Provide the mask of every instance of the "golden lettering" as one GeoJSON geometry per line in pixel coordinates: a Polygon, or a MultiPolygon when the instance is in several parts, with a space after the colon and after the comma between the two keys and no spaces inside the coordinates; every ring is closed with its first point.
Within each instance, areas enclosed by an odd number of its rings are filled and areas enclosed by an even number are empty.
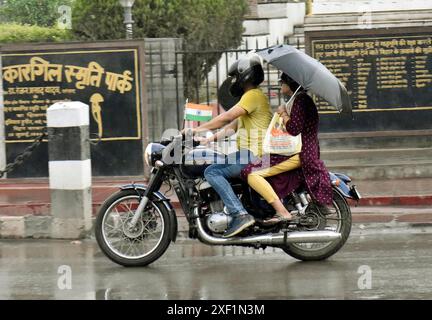
{"type": "Polygon", "coordinates": [[[24,64],[11,66],[3,68],[4,73],[3,78],[10,83],[14,83],[17,79],[18,82],[31,81],[35,81],[36,77],[40,76],[44,76],[44,81],[56,81],[60,82],[62,77],[62,65],[52,64],[45,60],[38,57],[34,57],[30,59],[30,64],[24,64]]]}
{"type": "Polygon", "coordinates": [[[36,76],[40,76],[45,75],[49,62],[39,57],[34,57],[30,59],[30,64],[32,72],[33,77],[32,79],[33,81],[36,76]]]}
{"type": "Polygon", "coordinates": [[[45,87],[44,90],[45,93],[54,95],[59,94],[61,94],[60,87],[45,87]]]}
{"type": "Polygon", "coordinates": [[[315,58],[319,60],[324,56],[324,53],[322,52],[316,52],[315,54],[315,58]]]}
{"type": "Polygon", "coordinates": [[[31,87],[29,91],[30,94],[43,94],[44,92],[44,87],[31,87]]]}
{"type": "Polygon", "coordinates": [[[99,88],[102,78],[103,72],[104,74],[104,69],[96,62],[90,62],[89,64],[90,80],[89,78],[90,85],[94,86],[99,88]]]}
{"type": "Polygon", "coordinates": [[[131,81],[134,79],[130,76],[133,74],[129,71],[127,70],[123,72],[123,75],[109,72],[106,72],[106,78],[105,82],[108,87],[109,91],[114,91],[118,90],[121,94],[132,89],[132,85],[131,81]]]}
{"type": "Polygon", "coordinates": [[[75,84],[76,89],[83,89],[90,84],[90,73],[88,68],[76,66],[66,65],[65,68],[65,72],[66,80],[69,84],[73,82],[72,78],[74,78],[78,80],[75,84]]]}
{"type": "Polygon", "coordinates": [[[367,49],[371,49],[375,48],[374,42],[365,42],[365,48],[367,49]]]}
{"type": "Polygon", "coordinates": [[[8,82],[12,84],[13,83],[18,79],[19,75],[18,69],[14,66],[10,67],[4,67],[3,70],[3,79],[8,82]]]}
{"type": "Polygon", "coordinates": [[[400,49],[401,54],[414,54],[415,52],[414,48],[410,47],[412,48],[406,48],[400,49]]]}
{"type": "Polygon", "coordinates": [[[62,80],[62,71],[63,65],[55,64],[51,64],[47,61],[39,57],[34,57],[30,59],[30,65],[32,73],[32,80],[34,81],[36,77],[43,76],[45,81],[50,81],[50,82],[54,81],[61,82],[62,80]]]}
{"type": "Polygon", "coordinates": [[[76,89],[83,89],[88,86],[100,87],[100,85],[104,71],[104,69],[96,62],[90,62],[87,68],[83,67],[67,65],[65,68],[66,81],[69,83],[73,82],[72,77],[79,81],[75,83],[76,89]]]}

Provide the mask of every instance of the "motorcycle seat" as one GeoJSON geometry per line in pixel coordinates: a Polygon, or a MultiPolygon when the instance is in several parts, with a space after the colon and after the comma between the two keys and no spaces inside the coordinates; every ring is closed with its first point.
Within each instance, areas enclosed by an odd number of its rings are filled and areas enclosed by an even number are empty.
{"type": "Polygon", "coordinates": [[[240,178],[229,178],[228,180],[231,185],[243,184],[246,182],[240,178]]]}

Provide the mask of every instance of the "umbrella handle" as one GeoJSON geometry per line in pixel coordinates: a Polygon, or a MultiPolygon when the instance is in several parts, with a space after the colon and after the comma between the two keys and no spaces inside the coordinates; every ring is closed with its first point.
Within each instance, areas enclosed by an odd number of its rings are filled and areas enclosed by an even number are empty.
{"type": "Polygon", "coordinates": [[[293,98],[294,100],[296,96],[301,87],[302,86],[299,86],[291,97],[287,103],[286,101],[285,108],[286,110],[289,115],[291,110],[288,110],[288,107],[293,100],[293,98]]]}

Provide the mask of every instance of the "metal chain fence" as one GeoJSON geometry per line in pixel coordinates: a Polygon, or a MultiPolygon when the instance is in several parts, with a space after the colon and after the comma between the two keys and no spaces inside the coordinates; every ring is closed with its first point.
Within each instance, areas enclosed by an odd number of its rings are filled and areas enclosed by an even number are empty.
{"type": "MultiPolygon", "coordinates": [[[[18,166],[20,165],[30,157],[34,151],[48,135],[47,136],[47,132],[43,132],[40,136],[35,139],[30,146],[29,146],[19,155],[15,158],[13,162],[6,165],[4,170],[0,170],[0,178],[3,178],[4,175],[12,171],[18,166]]],[[[97,134],[89,134],[92,135],[97,135],[97,140],[95,141],[90,140],[92,139],[88,139],[90,145],[97,146],[101,141],[101,137],[97,134]]]]}
{"type": "Polygon", "coordinates": [[[0,178],[1,178],[6,174],[12,171],[18,166],[20,165],[30,157],[35,149],[39,146],[43,139],[47,137],[47,133],[45,132],[42,134],[34,140],[32,144],[25,149],[21,154],[16,157],[12,163],[7,164],[4,170],[0,170],[0,178]]]}

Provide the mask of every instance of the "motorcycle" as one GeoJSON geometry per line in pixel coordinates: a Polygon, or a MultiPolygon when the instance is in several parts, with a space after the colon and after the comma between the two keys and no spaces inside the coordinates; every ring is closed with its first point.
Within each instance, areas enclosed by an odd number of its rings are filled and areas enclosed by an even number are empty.
{"type": "Polygon", "coordinates": [[[95,226],[96,239],[103,253],[115,263],[125,266],[146,266],[161,257],[172,242],[176,241],[178,230],[177,216],[170,199],[159,191],[163,183],[170,185],[175,191],[189,225],[188,237],[209,245],[236,246],[245,246],[257,249],[269,247],[279,248],[292,257],[305,261],[315,261],[327,259],[340,250],[349,237],[352,222],[350,207],[346,199],[352,199],[358,201],[361,197],[355,186],[350,186],[351,179],[344,174],[330,173],[333,192],[332,207],[324,207],[314,202],[304,185],[283,200],[287,209],[299,219],[268,225],[265,220],[275,214],[273,208],[243,181],[234,178],[230,182],[234,191],[250,214],[255,217],[256,223],[231,239],[222,237],[223,233],[228,229],[231,219],[217,193],[205,179],[203,174],[206,167],[211,164],[225,159],[225,155],[205,147],[199,146],[198,142],[178,135],[157,143],[150,143],[145,150],[145,160],[152,168],[148,185],[136,184],[124,185],[104,202],[98,213],[95,226]]]}

